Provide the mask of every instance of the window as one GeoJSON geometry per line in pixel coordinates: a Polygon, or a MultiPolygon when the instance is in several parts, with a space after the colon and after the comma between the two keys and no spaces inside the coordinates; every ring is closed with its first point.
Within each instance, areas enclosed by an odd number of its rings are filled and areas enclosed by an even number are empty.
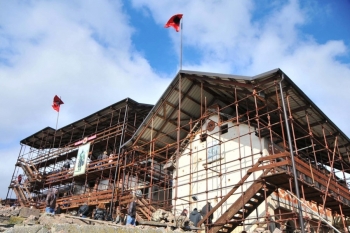
{"type": "Polygon", "coordinates": [[[208,163],[211,162],[218,160],[220,157],[220,145],[218,140],[214,139],[212,139],[212,141],[207,143],[207,149],[208,163]]]}
{"type": "Polygon", "coordinates": [[[205,132],[204,134],[200,135],[200,141],[202,142],[206,141],[206,140],[208,136],[205,132]]]}
{"type": "Polygon", "coordinates": [[[226,124],[221,126],[220,125],[220,129],[221,135],[227,133],[228,131],[228,124],[226,124]]]}
{"type": "Polygon", "coordinates": [[[227,116],[221,115],[221,121],[227,121],[228,119],[228,117],[227,116]]]}

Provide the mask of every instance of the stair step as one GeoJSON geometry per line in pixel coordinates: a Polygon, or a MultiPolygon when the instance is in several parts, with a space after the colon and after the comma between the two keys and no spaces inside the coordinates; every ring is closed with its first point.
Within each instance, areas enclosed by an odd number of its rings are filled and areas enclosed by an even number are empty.
{"type": "Polygon", "coordinates": [[[251,198],[247,201],[250,202],[254,202],[255,203],[259,202],[259,200],[254,198],[254,197],[251,198]]]}
{"type": "Polygon", "coordinates": [[[260,193],[258,193],[254,195],[254,198],[259,199],[257,198],[261,199],[259,198],[264,198],[264,194],[260,193]]]}
{"type": "Polygon", "coordinates": [[[242,213],[247,213],[248,211],[249,210],[242,208],[244,209],[240,209],[239,212],[242,213]]]}

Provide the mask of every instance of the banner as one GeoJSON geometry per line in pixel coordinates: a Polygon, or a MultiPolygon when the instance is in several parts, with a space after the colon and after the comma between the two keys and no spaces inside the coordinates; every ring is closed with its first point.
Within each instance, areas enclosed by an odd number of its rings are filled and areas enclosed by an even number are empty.
{"type": "Polygon", "coordinates": [[[90,143],[88,143],[79,147],[75,164],[73,176],[75,176],[80,175],[85,173],[87,161],[88,156],[90,147],[90,143]]]}

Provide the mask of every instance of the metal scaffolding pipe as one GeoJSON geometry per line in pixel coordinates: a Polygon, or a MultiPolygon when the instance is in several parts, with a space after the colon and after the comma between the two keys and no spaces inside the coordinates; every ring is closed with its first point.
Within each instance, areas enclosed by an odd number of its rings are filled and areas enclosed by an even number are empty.
{"type": "Polygon", "coordinates": [[[284,79],[284,75],[282,72],[282,78],[279,83],[281,99],[283,110],[285,121],[285,125],[287,133],[288,143],[290,151],[291,159],[292,163],[292,167],[294,179],[296,194],[298,200],[299,218],[299,222],[301,230],[302,233],[306,232],[305,231],[304,228],[302,208],[301,206],[299,189],[298,184],[297,175],[295,166],[294,153],[291,138],[289,126],[289,120],[287,117],[287,113],[284,98],[283,90],[282,86],[282,82],[284,79]]]}
{"type": "Polygon", "coordinates": [[[119,148],[118,153],[118,157],[117,162],[118,160],[116,167],[114,177],[113,187],[112,194],[110,209],[110,213],[112,216],[113,206],[114,208],[114,203],[113,199],[114,199],[115,190],[117,174],[118,173],[117,169],[119,169],[119,165],[120,155],[122,147],[124,136],[125,126],[127,114],[128,108],[128,104],[126,104],[125,109],[124,119],[123,124],[122,131],[121,135],[119,148]]]}

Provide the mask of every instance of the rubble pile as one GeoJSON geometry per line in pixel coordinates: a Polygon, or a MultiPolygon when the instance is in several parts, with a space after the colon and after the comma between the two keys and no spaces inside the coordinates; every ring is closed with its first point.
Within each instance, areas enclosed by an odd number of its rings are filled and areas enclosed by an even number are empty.
{"type": "Polygon", "coordinates": [[[20,210],[23,208],[19,207],[14,207],[4,206],[0,206],[0,216],[10,217],[11,216],[18,216],[20,212],[20,210]]]}
{"type": "Polygon", "coordinates": [[[177,224],[178,225],[183,222],[186,218],[175,218],[171,212],[165,211],[160,209],[153,214],[152,219],[154,222],[167,223],[162,225],[143,224],[135,227],[131,226],[120,225],[113,222],[94,220],[88,218],[84,219],[63,214],[57,215],[42,213],[39,210],[25,207],[10,207],[0,206],[0,232],[11,233],[33,232],[48,233],[61,233],[68,232],[72,233],[91,232],[104,232],[108,233],[123,232],[141,232],[159,233],[170,232],[181,232],[185,231],[180,228],[175,229],[177,224]]]}

